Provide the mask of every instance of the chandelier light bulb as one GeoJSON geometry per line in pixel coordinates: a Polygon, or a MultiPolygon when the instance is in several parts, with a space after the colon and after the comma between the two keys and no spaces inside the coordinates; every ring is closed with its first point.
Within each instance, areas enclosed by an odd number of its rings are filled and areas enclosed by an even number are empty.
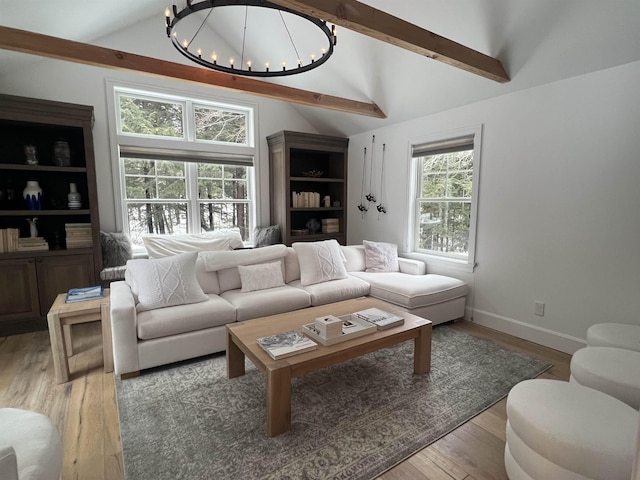
{"type": "Polygon", "coordinates": [[[199,58],[200,56],[200,59],[202,55],[202,51],[199,47],[197,50],[197,54],[199,58]]]}
{"type": "Polygon", "coordinates": [[[250,60],[247,61],[248,70],[251,71],[252,63],[252,61],[250,60]]]}
{"type": "Polygon", "coordinates": [[[324,48],[321,49],[322,56],[324,56],[326,52],[326,49],[324,48]]]}
{"type": "Polygon", "coordinates": [[[211,58],[214,65],[217,64],[217,55],[215,51],[211,54],[211,58]]]}
{"type": "Polygon", "coordinates": [[[183,46],[186,50],[187,49],[189,44],[187,40],[185,40],[187,39],[183,40],[183,46]]]}
{"type": "Polygon", "coordinates": [[[234,68],[234,59],[232,58],[230,58],[229,63],[230,63],[230,67],[233,68],[234,68]]]}
{"type": "Polygon", "coordinates": [[[165,16],[168,20],[170,17],[170,9],[167,7],[166,7],[165,12],[165,16]]]}
{"type": "Polygon", "coordinates": [[[313,52],[310,57],[311,57],[311,61],[314,62],[315,60],[315,55],[313,52]]]}

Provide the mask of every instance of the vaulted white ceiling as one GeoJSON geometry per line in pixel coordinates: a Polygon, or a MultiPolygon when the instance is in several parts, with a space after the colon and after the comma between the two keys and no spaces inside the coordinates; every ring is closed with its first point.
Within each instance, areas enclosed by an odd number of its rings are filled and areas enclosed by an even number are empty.
{"type": "MultiPolygon", "coordinates": [[[[349,135],[433,113],[488,98],[586,73],[640,60],[640,2],[632,0],[404,0],[400,1],[362,0],[362,2],[500,60],[511,78],[510,82],[501,84],[435,61],[343,28],[338,29],[338,43],[334,56],[324,65],[314,71],[270,81],[298,88],[377,104],[388,116],[384,120],[302,106],[294,106],[321,132],[349,135]]],[[[174,49],[164,31],[164,10],[168,3],[157,0],[91,0],[0,0],[0,25],[11,27],[188,64],[174,49]],[[130,42],[134,33],[137,42],[130,42]]],[[[17,74],[35,61],[53,61],[26,54],[0,51],[0,91],[3,76],[17,74]]],[[[221,33],[226,38],[230,38],[231,32],[221,33]]],[[[181,9],[183,0],[176,0],[181,9]]]]}

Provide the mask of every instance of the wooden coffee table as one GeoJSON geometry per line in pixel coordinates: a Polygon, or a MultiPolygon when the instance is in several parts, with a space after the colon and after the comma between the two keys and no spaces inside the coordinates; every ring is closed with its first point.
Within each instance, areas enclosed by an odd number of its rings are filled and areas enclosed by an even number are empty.
{"type": "Polygon", "coordinates": [[[226,325],[226,357],[228,378],[234,378],[245,374],[245,355],[266,376],[267,412],[267,432],[269,436],[276,436],[289,430],[291,425],[291,379],[324,368],[406,341],[414,339],[414,374],[425,374],[430,371],[432,322],[397,309],[393,305],[368,297],[354,299],[226,325]],[[338,316],[352,313],[372,307],[376,307],[400,315],[406,319],[403,325],[380,331],[330,346],[318,345],[317,349],[277,360],[272,359],[257,343],[257,338],[291,330],[300,330],[303,324],[312,322],[317,317],[331,314],[338,316]]]}

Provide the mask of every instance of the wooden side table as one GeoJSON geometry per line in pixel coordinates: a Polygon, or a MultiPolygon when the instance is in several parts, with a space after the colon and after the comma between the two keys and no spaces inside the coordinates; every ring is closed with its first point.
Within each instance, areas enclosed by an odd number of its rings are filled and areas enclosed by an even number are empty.
{"type": "Polygon", "coordinates": [[[71,325],[101,320],[102,332],[104,372],[113,372],[113,357],[110,318],[110,294],[109,289],[104,289],[104,298],[71,303],[65,303],[66,294],[58,294],[47,316],[56,379],[58,383],[69,382],[69,368],[68,357],[72,352],[70,331],[71,325]]]}

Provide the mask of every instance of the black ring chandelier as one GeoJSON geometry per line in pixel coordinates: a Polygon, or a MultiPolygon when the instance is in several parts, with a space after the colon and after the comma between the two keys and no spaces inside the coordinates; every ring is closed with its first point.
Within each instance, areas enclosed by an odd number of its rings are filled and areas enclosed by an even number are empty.
{"type": "Polygon", "coordinates": [[[186,0],[186,6],[179,12],[175,4],[165,10],[166,32],[175,47],[182,55],[204,67],[223,72],[237,75],[261,77],[281,77],[305,72],[314,69],[326,62],[332,54],[337,41],[335,25],[329,29],[325,21],[307,15],[263,0],[203,0],[197,3],[190,0],[186,0]],[[297,59],[297,66],[288,68],[284,61],[274,69],[269,62],[264,62],[264,69],[258,68],[249,58],[245,59],[245,46],[247,22],[249,7],[255,7],[269,9],[277,11],[297,59]],[[216,7],[241,7],[245,6],[242,46],[239,52],[241,58],[239,66],[235,63],[234,58],[230,56],[228,65],[219,63],[215,47],[205,53],[202,46],[198,45],[198,36],[216,7]],[[300,56],[289,29],[282,14],[283,12],[297,16],[309,22],[319,29],[326,38],[326,47],[320,49],[319,56],[314,53],[309,54],[310,61],[304,62],[300,56]],[[195,33],[189,34],[190,38],[181,38],[177,28],[180,22],[190,15],[203,10],[210,10],[196,29],[195,33]]]}

